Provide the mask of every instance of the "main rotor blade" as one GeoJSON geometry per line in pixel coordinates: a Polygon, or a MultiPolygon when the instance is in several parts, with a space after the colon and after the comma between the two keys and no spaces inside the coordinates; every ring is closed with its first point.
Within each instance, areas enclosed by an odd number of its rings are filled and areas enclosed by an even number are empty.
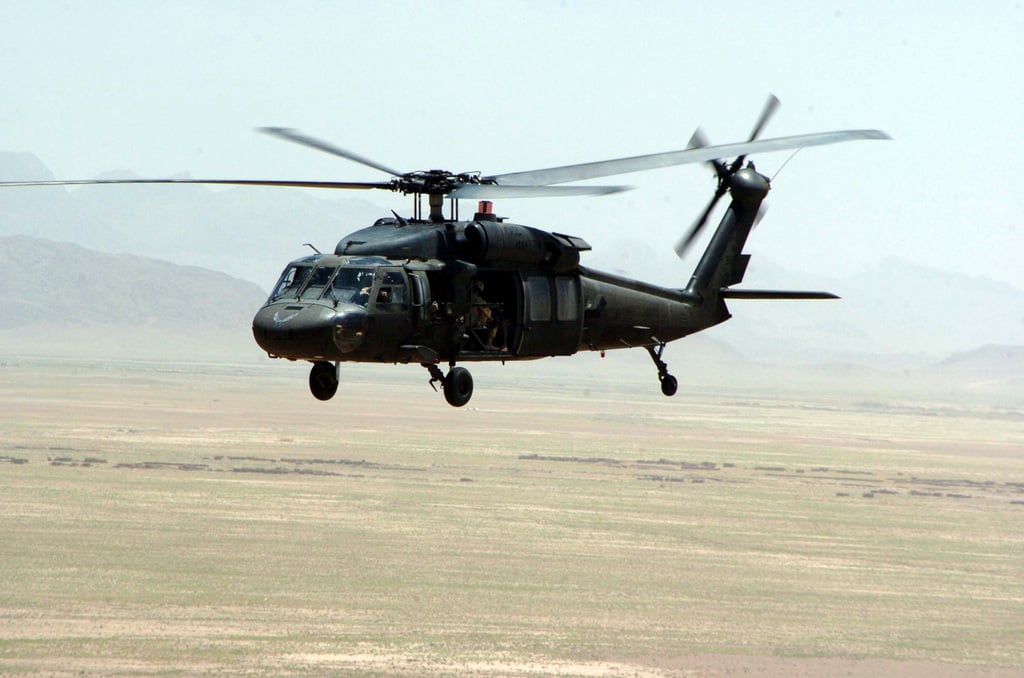
{"type": "Polygon", "coordinates": [[[504,198],[555,197],[585,195],[605,195],[630,190],[630,186],[548,186],[544,185],[532,186],[481,184],[463,184],[446,195],[451,199],[492,198],[504,198]]]}
{"type": "Polygon", "coordinates": [[[395,176],[400,176],[404,173],[355,153],[301,133],[294,129],[277,127],[261,127],[258,131],[341,157],[359,163],[395,176]]]}
{"type": "Polygon", "coordinates": [[[829,132],[816,133],[674,151],[624,158],[498,175],[486,178],[501,184],[528,185],[548,185],[621,174],[755,153],[823,145],[861,139],[890,139],[889,135],[879,130],[841,130],[829,132]]]}
{"type": "Polygon", "coordinates": [[[0,182],[0,187],[25,186],[99,185],[120,184],[194,184],[217,185],[259,186],[343,189],[380,189],[395,190],[391,183],[309,181],[286,180],[216,179],[97,179],[95,180],[64,180],[0,182]]]}

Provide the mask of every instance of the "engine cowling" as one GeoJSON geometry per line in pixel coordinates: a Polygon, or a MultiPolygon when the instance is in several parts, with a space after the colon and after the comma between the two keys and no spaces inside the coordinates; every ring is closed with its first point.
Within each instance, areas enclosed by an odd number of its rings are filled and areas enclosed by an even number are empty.
{"type": "Polygon", "coordinates": [[[579,265],[579,253],[590,249],[589,245],[580,238],[547,232],[522,225],[497,222],[478,222],[469,223],[464,230],[466,258],[476,263],[507,262],[515,264],[534,265],[560,272],[573,270],[579,265]]]}

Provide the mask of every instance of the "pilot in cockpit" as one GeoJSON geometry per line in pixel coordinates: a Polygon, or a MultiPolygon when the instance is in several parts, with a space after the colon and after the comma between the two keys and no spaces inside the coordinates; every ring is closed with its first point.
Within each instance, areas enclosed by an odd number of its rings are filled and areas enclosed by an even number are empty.
{"type": "Polygon", "coordinates": [[[353,294],[349,301],[354,304],[365,307],[368,303],[370,295],[370,286],[363,287],[353,294]]]}

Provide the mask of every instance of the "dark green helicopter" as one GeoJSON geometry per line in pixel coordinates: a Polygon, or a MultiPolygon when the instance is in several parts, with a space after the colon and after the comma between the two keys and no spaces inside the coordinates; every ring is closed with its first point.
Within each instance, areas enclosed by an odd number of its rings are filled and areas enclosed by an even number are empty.
{"type": "Polygon", "coordinates": [[[747,142],[712,147],[699,129],[684,150],[501,175],[459,174],[438,170],[405,173],[287,128],[263,128],[263,132],[366,165],[391,175],[390,181],[377,183],[252,180],[143,179],[33,182],[10,182],[4,185],[135,183],[189,183],[390,190],[416,196],[413,218],[395,215],[341,238],[333,254],[318,253],[290,262],[252,323],[255,340],[271,357],[312,362],[308,383],[315,398],[326,401],[336,395],[341,362],[418,363],[430,371],[430,384],[440,383],[448,404],[463,407],[474,393],[471,373],[457,362],[529,360],[592,351],[644,347],[655,365],[662,392],[671,397],[679,385],[662,358],[667,343],[730,319],[726,299],[830,299],[830,293],[737,289],[751,256],[742,252],[747,237],[757,221],[771,182],[745,160],[750,153],[795,149],[858,139],[887,139],[887,134],[876,130],[849,130],[757,140],[779,102],[771,96],[747,142]],[[564,186],[570,182],[696,162],[709,162],[719,180],[712,201],[675,247],[680,257],[701,231],[716,203],[728,192],[732,201],[685,288],[667,288],[580,266],[580,253],[592,249],[583,238],[510,223],[494,214],[490,199],[605,194],[626,190],[623,186],[564,186]],[[480,200],[471,220],[458,219],[458,200],[480,200]],[[422,195],[428,196],[429,213],[421,214],[422,195]],[[450,200],[450,216],[444,216],[444,199],[450,200]]]}

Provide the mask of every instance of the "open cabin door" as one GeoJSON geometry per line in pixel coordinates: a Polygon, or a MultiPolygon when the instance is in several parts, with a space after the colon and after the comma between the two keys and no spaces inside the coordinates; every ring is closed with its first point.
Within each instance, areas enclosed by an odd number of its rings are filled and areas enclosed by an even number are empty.
{"type": "Polygon", "coordinates": [[[517,272],[505,270],[480,270],[471,282],[470,307],[466,325],[467,339],[462,348],[466,353],[484,353],[494,357],[518,355],[520,342],[523,335],[523,298],[521,280],[517,272]]]}

